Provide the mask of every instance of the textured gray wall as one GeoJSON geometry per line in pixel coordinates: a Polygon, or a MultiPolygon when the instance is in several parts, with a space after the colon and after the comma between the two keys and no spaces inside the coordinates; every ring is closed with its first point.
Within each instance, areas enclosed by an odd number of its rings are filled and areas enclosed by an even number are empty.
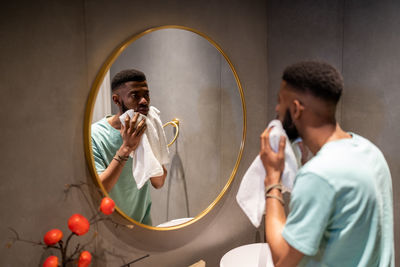
{"type": "Polygon", "coordinates": [[[392,174],[394,202],[396,263],[400,262],[400,199],[400,170],[399,163],[400,145],[398,141],[400,127],[396,119],[400,113],[398,102],[400,98],[399,82],[400,72],[400,19],[398,15],[400,11],[400,1],[378,1],[348,0],[332,1],[328,0],[288,1],[273,0],[268,2],[268,72],[270,79],[268,83],[268,96],[269,117],[273,118],[273,108],[276,102],[276,95],[279,88],[280,76],[286,65],[303,59],[320,59],[330,62],[343,72],[345,83],[345,89],[338,112],[339,121],[346,130],[358,133],[368,138],[382,150],[389,164],[392,174]]]}
{"type": "Polygon", "coordinates": [[[267,23],[268,27],[268,112],[269,119],[273,119],[275,115],[275,108],[283,69],[288,65],[301,60],[326,60],[341,70],[342,64],[342,6],[341,1],[331,1],[327,0],[319,1],[305,0],[297,1],[286,0],[280,1],[276,0],[268,1],[267,23]]]}
{"type": "MultiPolygon", "coordinates": [[[[0,71],[2,96],[0,100],[2,128],[0,133],[1,165],[0,199],[2,210],[0,221],[0,266],[39,266],[43,249],[19,242],[8,250],[4,245],[12,235],[6,227],[12,226],[25,238],[40,240],[48,228],[57,227],[67,231],[66,221],[73,212],[80,212],[89,215],[91,210],[80,193],[74,189],[66,198],[63,192],[64,184],[91,180],[84,158],[83,139],[83,122],[85,106],[92,82],[109,53],[127,37],[151,27],[169,24],[185,25],[202,31],[219,43],[235,65],[244,88],[248,114],[248,133],[243,158],[235,182],[227,195],[214,211],[194,225],[181,230],[163,234],[134,229],[131,233],[116,233],[100,224],[98,228],[100,235],[93,250],[101,256],[94,266],[114,266],[149,252],[152,256],[134,266],[186,266],[200,259],[205,259],[208,266],[217,266],[221,256],[231,248],[255,241],[257,234],[236,204],[235,197],[240,179],[258,151],[259,135],[273,114],[280,73],[285,65],[303,58],[321,58],[330,61],[343,71],[347,85],[342,104],[342,123],[347,130],[352,130],[369,138],[381,147],[389,162],[393,177],[395,204],[396,241],[400,240],[399,231],[399,145],[396,141],[399,129],[396,119],[399,113],[397,102],[399,92],[397,88],[399,73],[399,3],[394,1],[275,1],[268,1],[268,13],[265,1],[254,1],[250,4],[242,1],[143,1],[138,4],[131,1],[24,1],[3,3],[0,18],[0,71]],[[146,251],[131,240],[127,239],[128,235],[140,238],[151,237],[146,251]],[[267,23],[269,54],[267,59],[267,23]],[[377,131],[376,126],[381,126],[383,131],[377,131]],[[173,249],[161,248],[176,245],[173,249]],[[267,61],[269,81],[267,85],[267,61]],[[186,241],[184,235],[193,238],[186,241]]],[[[395,248],[399,260],[399,242],[395,248]]]]}
{"type": "Polygon", "coordinates": [[[248,114],[248,133],[243,158],[233,185],[221,202],[211,213],[193,225],[177,231],[160,232],[146,231],[136,227],[132,230],[114,229],[100,223],[97,228],[99,235],[96,242],[88,249],[100,255],[94,266],[116,266],[147,253],[152,255],[134,266],[187,266],[201,259],[205,260],[208,266],[216,266],[224,253],[232,248],[255,241],[258,234],[236,204],[235,197],[240,179],[258,151],[258,137],[266,122],[267,83],[266,38],[266,1],[254,1],[250,4],[239,0],[207,1],[158,1],[52,1],[40,0],[2,3],[0,22],[1,37],[0,41],[1,53],[0,68],[2,95],[0,102],[3,127],[1,133],[1,175],[0,198],[2,210],[0,221],[0,266],[39,266],[43,252],[42,248],[19,242],[7,249],[4,245],[12,235],[7,227],[12,226],[25,238],[41,240],[43,234],[51,228],[58,227],[68,233],[66,221],[72,213],[79,212],[89,217],[93,211],[80,192],[74,189],[66,196],[63,191],[65,183],[77,183],[81,181],[92,181],[85,162],[83,140],[83,124],[86,101],[92,84],[101,66],[113,49],[125,39],[146,29],[160,25],[175,24],[192,27],[206,33],[222,47],[235,66],[244,88],[248,114]]]}

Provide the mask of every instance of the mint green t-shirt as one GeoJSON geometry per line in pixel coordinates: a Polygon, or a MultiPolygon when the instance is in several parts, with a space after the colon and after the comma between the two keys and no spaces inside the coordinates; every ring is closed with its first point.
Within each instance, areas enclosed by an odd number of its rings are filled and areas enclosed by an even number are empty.
{"type": "Polygon", "coordinates": [[[338,266],[342,267],[371,266],[394,267],[394,242],[392,186],[391,176],[387,163],[379,149],[366,139],[353,133],[352,138],[329,142],[323,146],[317,154],[298,171],[290,201],[290,211],[282,234],[285,240],[293,247],[305,255],[299,266],[338,266]]]}
{"type": "MultiPolygon", "coordinates": [[[[139,190],[133,176],[132,167],[132,158],[129,157],[116,184],[114,186],[109,193],[110,196],[115,202],[118,207],[131,218],[143,224],[152,225],[150,213],[151,203],[149,181],[146,182],[143,187],[139,190]]],[[[98,174],[101,174],[107,167],[113,159],[117,151],[122,144],[122,138],[119,131],[111,126],[105,117],[91,126],[91,132],[92,146],[95,164],[98,174]]]]}

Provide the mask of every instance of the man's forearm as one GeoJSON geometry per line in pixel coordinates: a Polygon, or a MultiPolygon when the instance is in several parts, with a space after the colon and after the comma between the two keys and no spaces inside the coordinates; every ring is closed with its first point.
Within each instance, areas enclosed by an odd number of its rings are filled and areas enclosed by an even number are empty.
{"type": "Polygon", "coordinates": [[[163,170],[163,174],[160,176],[151,177],[150,180],[153,187],[157,189],[161,188],[164,185],[167,174],[167,172],[166,168],[162,165],[163,170]]]}
{"type": "MultiPolygon", "coordinates": [[[[267,243],[269,244],[274,262],[277,263],[279,259],[283,256],[283,250],[285,246],[285,241],[282,236],[282,232],[286,221],[286,217],[283,205],[280,201],[272,197],[268,197],[266,200],[265,223],[265,230],[267,243]]],[[[277,189],[272,189],[269,193],[270,195],[282,198],[282,193],[277,189]]]]}
{"type": "Polygon", "coordinates": [[[121,174],[123,168],[126,163],[126,160],[122,160],[117,156],[126,157],[129,155],[129,151],[125,148],[122,145],[121,147],[117,152],[114,158],[107,167],[105,171],[99,175],[99,177],[103,185],[103,186],[107,192],[110,192],[111,190],[117,182],[121,174]]]}
{"type": "MultiPolygon", "coordinates": [[[[303,256],[303,254],[298,251],[290,246],[283,237],[282,234],[286,221],[286,217],[284,207],[280,201],[269,196],[266,200],[265,225],[265,230],[267,242],[270,247],[273,260],[276,267],[286,266],[284,267],[293,266],[297,266],[297,265],[303,256]]],[[[277,189],[272,189],[269,193],[270,195],[275,196],[282,198],[282,193],[277,189]]]]}

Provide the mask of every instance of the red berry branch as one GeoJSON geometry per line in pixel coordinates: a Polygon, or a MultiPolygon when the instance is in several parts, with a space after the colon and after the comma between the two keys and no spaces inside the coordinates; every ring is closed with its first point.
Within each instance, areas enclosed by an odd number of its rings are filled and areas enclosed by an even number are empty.
{"type": "MultiPolygon", "coordinates": [[[[74,214],[69,218],[68,223],[68,227],[71,232],[64,243],[62,239],[63,235],[62,231],[58,229],[53,229],[47,232],[44,236],[43,240],[47,247],[58,249],[61,251],[61,266],[65,267],[68,262],[78,261],[78,267],[87,267],[90,265],[92,258],[90,252],[83,250],[85,247],[78,244],[74,251],[71,255],[67,255],[67,251],[69,246],[70,240],[75,236],[81,236],[86,234],[90,230],[90,225],[96,222],[105,219],[103,218],[97,218],[100,213],[98,213],[91,219],[91,223],[85,217],[80,214],[74,214]],[[78,259],[75,258],[78,253],[81,253],[78,259]]],[[[112,214],[115,208],[115,203],[110,197],[106,197],[101,200],[100,210],[103,214],[108,215],[112,214]]],[[[42,267],[57,267],[59,259],[53,255],[47,258],[44,262],[42,267]]]]}
{"type": "MultiPolygon", "coordinates": [[[[37,242],[20,238],[18,232],[12,228],[8,228],[15,234],[13,241],[20,241],[44,247],[46,249],[55,249],[60,251],[61,255],[61,261],[57,256],[53,255],[47,257],[43,263],[42,267],[58,267],[60,266],[65,267],[68,263],[73,262],[77,263],[78,267],[86,267],[90,266],[92,259],[91,253],[84,248],[90,244],[97,235],[97,232],[95,232],[91,241],[83,245],[78,243],[73,251],[68,254],[70,242],[75,236],[82,236],[89,232],[90,226],[100,221],[110,221],[116,227],[121,226],[131,228],[133,228],[133,225],[126,225],[118,223],[108,217],[104,217],[104,215],[111,215],[115,209],[115,203],[110,197],[104,197],[101,202],[99,209],[89,220],[80,214],[73,214],[68,220],[68,227],[71,232],[64,243],[63,239],[64,235],[60,229],[51,229],[43,236],[43,242],[37,242]]],[[[66,185],[65,193],[68,193],[71,188],[76,187],[81,191],[88,203],[89,201],[83,192],[81,186],[87,184],[82,182],[79,184],[70,184],[66,185]]],[[[149,255],[136,259],[122,266],[129,266],[133,263],[148,257],[149,255]]],[[[10,248],[13,244],[8,242],[7,246],[10,248]]]]}

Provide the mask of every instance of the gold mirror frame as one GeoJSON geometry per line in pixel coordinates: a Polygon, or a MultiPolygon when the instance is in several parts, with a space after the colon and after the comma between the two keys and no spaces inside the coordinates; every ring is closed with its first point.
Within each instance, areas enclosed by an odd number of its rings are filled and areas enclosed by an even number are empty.
{"type": "Polygon", "coordinates": [[[143,36],[152,32],[164,29],[178,29],[192,32],[204,38],[209,42],[222,54],[229,65],[235,78],[241,98],[243,117],[243,127],[242,138],[238,155],[232,172],[229,179],[215,200],[205,209],[191,220],[182,224],[168,227],[158,227],[146,225],[133,220],[117,207],[116,210],[118,214],[135,225],[151,230],[162,231],[174,230],[179,229],[194,223],[206,215],[221,199],[227,191],[233,180],[237,171],[242,155],[245,142],[247,122],[246,117],[246,108],[243,90],[237,73],[231,61],[218,44],[205,34],[197,30],[188,27],[175,25],[167,25],[148,29],[128,39],[116,48],[107,59],[99,71],[91,88],[87,102],[85,113],[84,128],[84,134],[85,156],[91,173],[96,183],[100,188],[105,196],[109,196],[104,188],[98,176],[95,166],[91,140],[91,125],[95,101],[100,87],[107,72],[121,53],[132,43],[143,36]]]}

